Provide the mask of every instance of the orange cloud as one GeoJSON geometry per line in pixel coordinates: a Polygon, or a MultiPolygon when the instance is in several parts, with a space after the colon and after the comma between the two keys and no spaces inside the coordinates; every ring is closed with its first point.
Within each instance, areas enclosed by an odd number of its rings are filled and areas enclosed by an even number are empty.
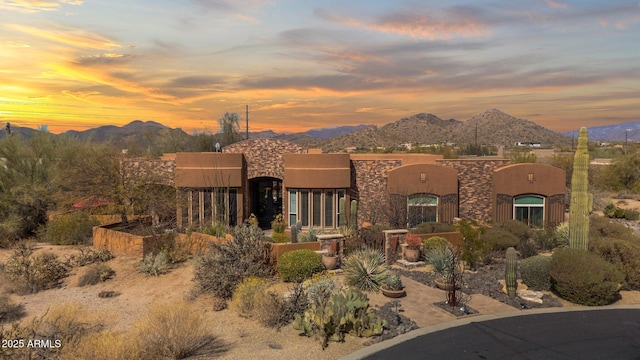
{"type": "Polygon", "coordinates": [[[15,24],[7,24],[5,26],[13,30],[28,34],[34,36],[64,44],[82,48],[99,49],[105,49],[119,48],[121,46],[112,40],[100,35],[76,28],[64,27],[57,25],[57,29],[45,29],[15,24]]]}
{"type": "Polygon", "coordinates": [[[58,1],[34,0],[9,0],[0,4],[0,8],[29,13],[47,11],[58,11],[62,4],[74,5],[78,6],[83,4],[83,0],[62,0],[58,1]]]}

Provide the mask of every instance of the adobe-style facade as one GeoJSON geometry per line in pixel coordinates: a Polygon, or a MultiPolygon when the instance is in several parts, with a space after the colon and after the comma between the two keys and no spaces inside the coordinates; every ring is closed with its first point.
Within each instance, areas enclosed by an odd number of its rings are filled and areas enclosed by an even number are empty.
{"type": "Polygon", "coordinates": [[[555,226],[564,220],[565,187],[565,173],[562,169],[540,164],[510,164],[509,160],[490,158],[458,159],[443,159],[440,155],[418,154],[354,154],[336,153],[324,154],[317,150],[308,150],[286,141],[266,139],[245,140],[226,147],[219,153],[176,153],[173,182],[177,190],[177,206],[178,226],[183,228],[220,222],[236,225],[254,214],[263,228],[268,228],[276,214],[282,214],[289,225],[300,221],[304,227],[331,229],[339,228],[341,214],[339,206],[340,198],[345,198],[347,214],[351,199],[358,202],[358,223],[394,223],[398,226],[412,227],[423,221],[450,223],[457,217],[476,221],[482,223],[519,219],[534,227],[555,226]]]}

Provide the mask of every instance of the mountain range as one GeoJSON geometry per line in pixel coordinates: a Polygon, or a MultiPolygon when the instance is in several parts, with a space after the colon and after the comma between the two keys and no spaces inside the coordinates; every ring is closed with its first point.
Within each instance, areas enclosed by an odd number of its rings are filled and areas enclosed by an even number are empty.
{"type": "MultiPolygon", "coordinates": [[[[577,132],[559,133],[541,126],[529,120],[516,118],[497,109],[490,109],[465,121],[450,119],[444,120],[432,114],[420,113],[379,127],[374,125],[341,126],[315,129],[297,133],[277,133],[270,130],[250,133],[250,138],[267,138],[285,140],[309,147],[321,148],[325,151],[339,151],[349,148],[368,148],[396,146],[403,143],[420,144],[448,143],[510,146],[516,142],[538,142],[544,147],[571,145],[571,137],[576,136],[577,132]]],[[[174,129],[153,121],[144,121],[136,120],[121,127],[111,125],[103,126],[82,131],[70,130],[59,135],[74,137],[82,140],[106,142],[123,148],[133,146],[147,148],[160,141],[165,142],[184,143],[197,136],[188,134],[179,128],[174,129]]],[[[640,122],[627,123],[589,128],[590,140],[605,141],[626,141],[640,141],[640,122]]],[[[19,133],[24,137],[32,136],[37,130],[11,125],[12,132],[19,133]]],[[[0,139],[7,134],[3,129],[0,133],[0,139]]]]}

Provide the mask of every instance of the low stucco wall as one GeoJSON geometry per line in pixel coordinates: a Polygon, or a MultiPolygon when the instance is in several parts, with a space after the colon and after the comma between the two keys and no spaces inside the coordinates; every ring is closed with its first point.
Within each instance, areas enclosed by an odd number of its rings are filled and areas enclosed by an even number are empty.
{"type": "Polygon", "coordinates": [[[160,249],[161,236],[141,236],[110,229],[106,227],[97,226],[93,228],[93,247],[97,249],[105,248],[115,254],[129,255],[142,258],[149,253],[156,252],[160,249]]]}
{"type": "Polygon", "coordinates": [[[314,251],[319,251],[321,248],[321,242],[316,241],[314,242],[288,243],[270,243],[271,249],[271,259],[276,263],[280,256],[285,253],[291,251],[303,249],[308,249],[314,251]]]}
{"type": "Polygon", "coordinates": [[[436,236],[444,238],[455,246],[459,247],[462,246],[463,240],[462,234],[459,232],[442,232],[438,233],[420,234],[415,234],[424,240],[436,236]]]}

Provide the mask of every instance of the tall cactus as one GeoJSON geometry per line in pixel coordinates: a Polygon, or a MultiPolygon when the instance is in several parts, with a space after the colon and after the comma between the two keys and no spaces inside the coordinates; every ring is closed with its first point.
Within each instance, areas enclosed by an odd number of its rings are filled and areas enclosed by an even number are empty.
{"type": "Polygon", "coordinates": [[[589,163],[588,146],[588,132],[586,127],[582,127],[579,132],[578,143],[577,149],[574,156],[574,164],[571,182],[571,198],[569,224],[569,247],[586,251],[588,250],[588,244],[590,195],[588,192],[588,167],[589,163]]]}
{"type": "Polygon", "coordinates": [[[510,298],[514,298],[516,294],[517,288],[517,253],[514,247],[509,247],[506,252],[505,281],[507,293],[510,298]]]}
{"type": "Polygon", "coordinates": [[[350,211],[349,226],[354,230],[358,229],[357,228],[357,210],[358,206],[356,200],[352,200],[350,204],[350,211]]]}
{"type": "Polygon", "coordinates": [[[345,207],[345,197],[341,197],[339,200],[339,211],[340,215],[339,224],[340,227],[346,227],[347,225],[347,217],[345,207]]]}
{"type": "Polygon", "coordinates": [[[297,243],[298,228],[296,224],[292,225],[291,226],[291,243],[297,243]]]}

